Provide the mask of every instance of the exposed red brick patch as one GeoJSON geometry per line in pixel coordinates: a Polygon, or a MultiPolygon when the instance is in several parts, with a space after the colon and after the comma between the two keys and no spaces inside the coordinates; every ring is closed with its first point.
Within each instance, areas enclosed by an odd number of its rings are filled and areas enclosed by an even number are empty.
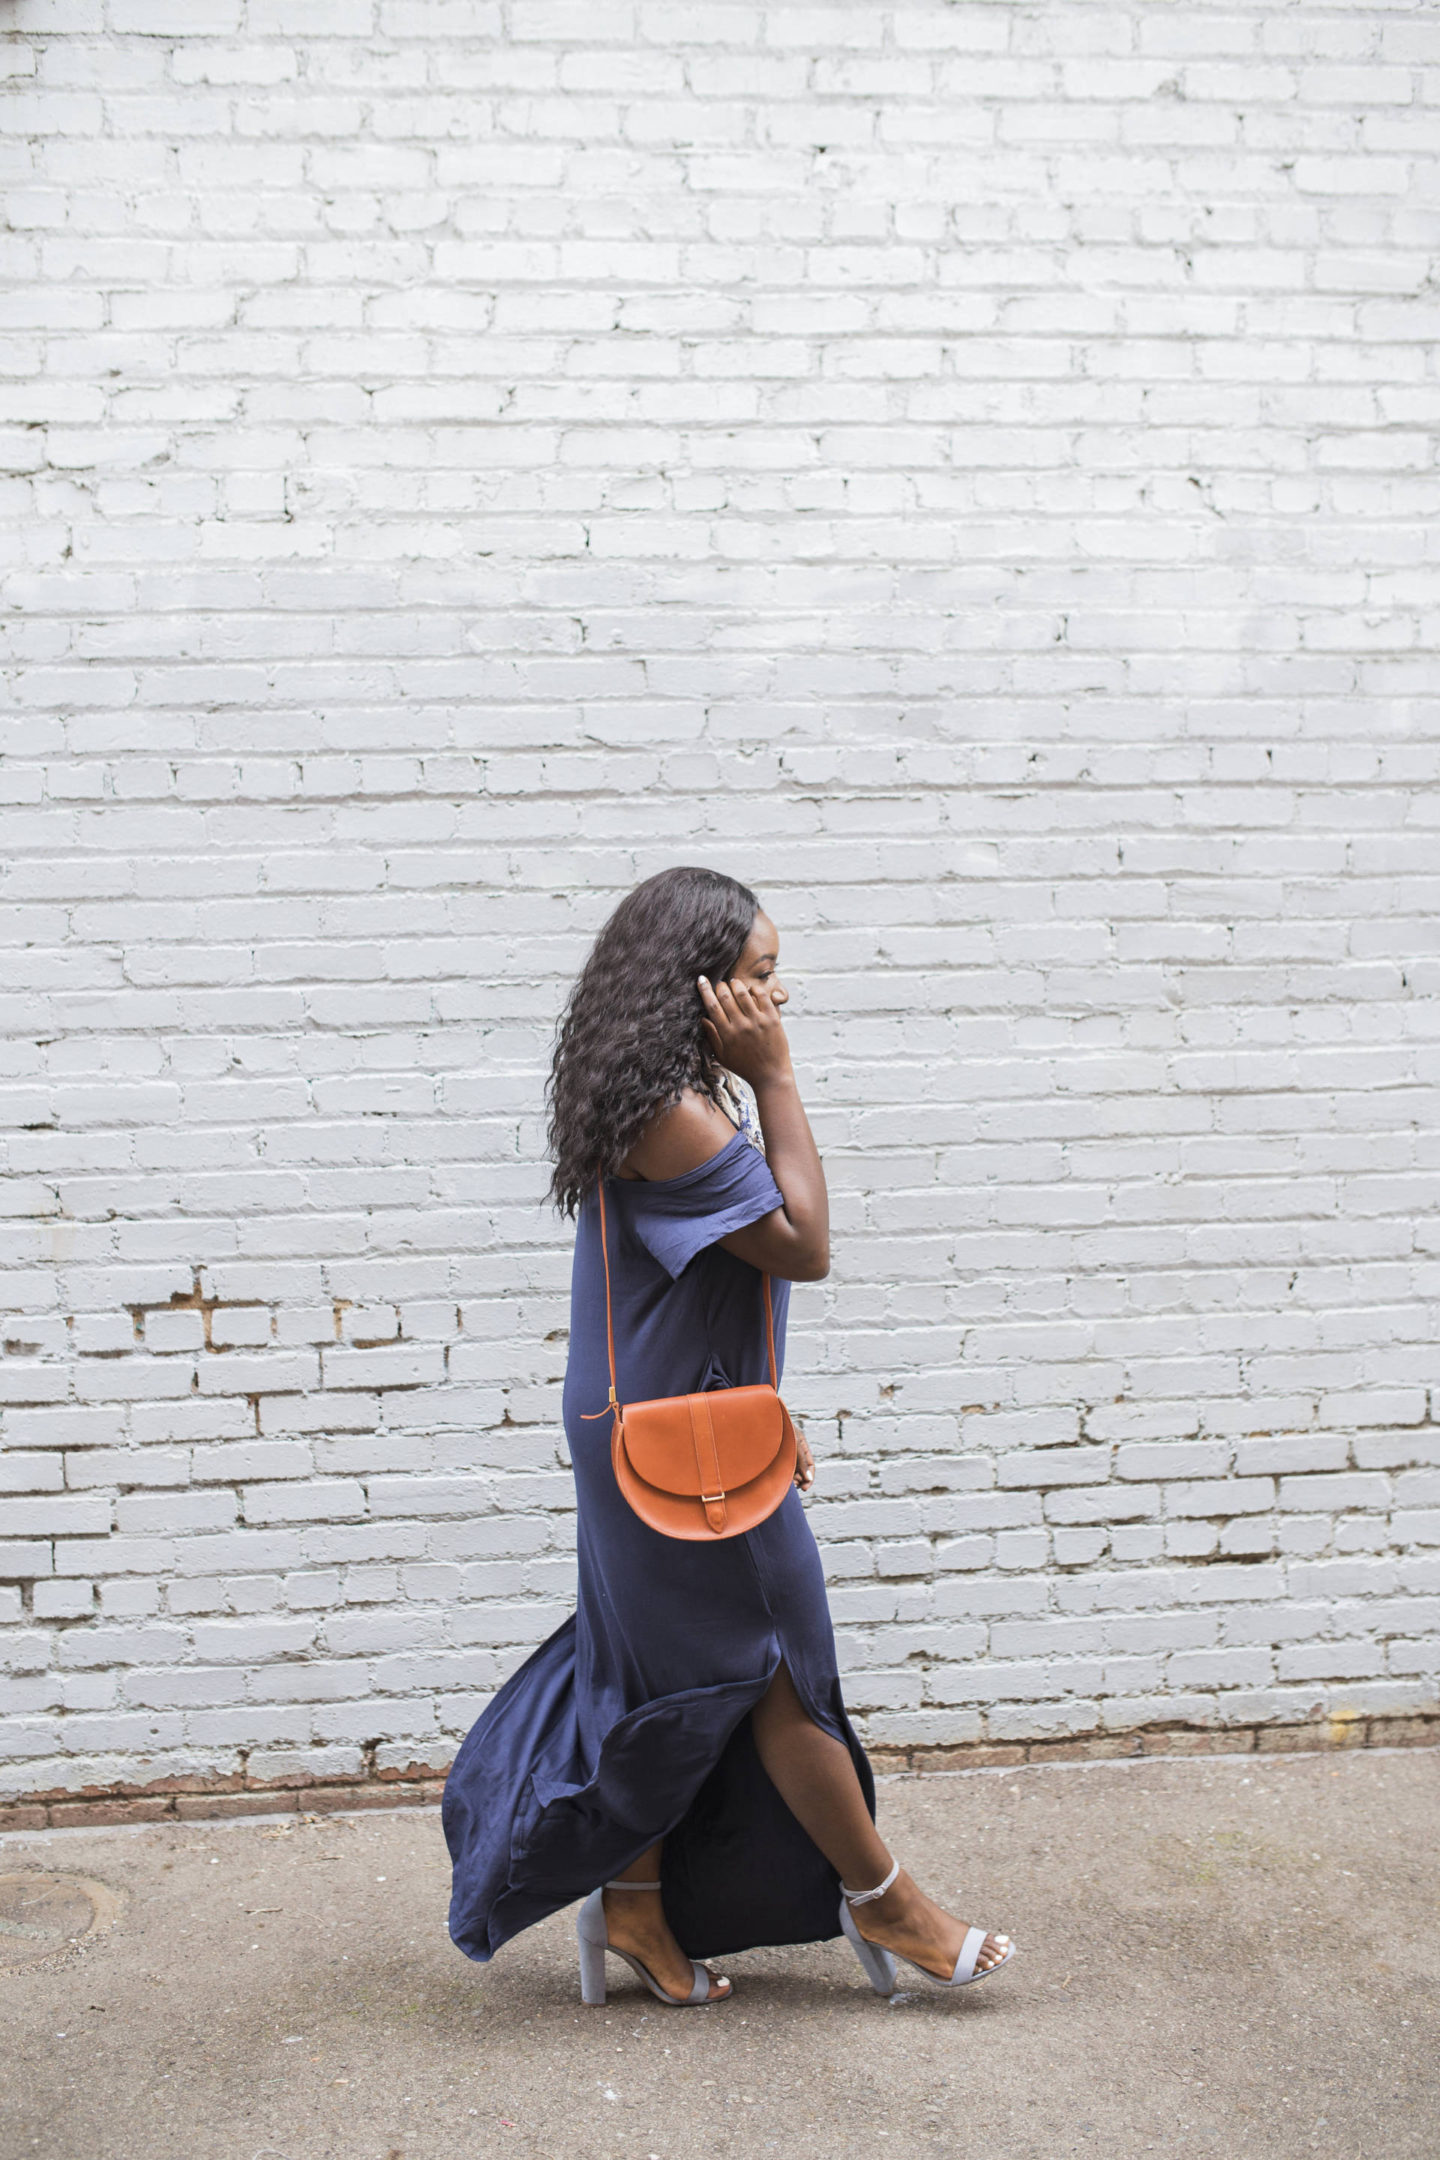
{"type": "Polygon", "coordinates": [[[0,1806],[0,1832],[40,1829],[47,1827],[48,1819],[47,1808],[37,1804],[23,1804],[12,1806],[0,1806]]]}
{"type": "Polygon", "coordinates": [[[49,1827],[93,1827],[124,1823],[155,1821],[173,1818],[173,1807],[163,1798],[118,1797],[109,1799],[93,1799],[52,1803],[48,1809],[49,1827]]]}
{"type": "Polygon", "coordinates": [[[274,1792],[183,1794],[177,1796],[174,1811],[177,1819],[190,1821],[296,1812],[300,1802],[296,1791],[274,1791],[274,1792]]]}
{"type": "MultiPolygon", "coordinates": [[[[244,1780],[232,1774],[206,1781],[201,1775],[158,1780],[150,1786],[24,1795],[0,1806],[0,1831],[171,1821],[195,1821],[294,1813],[322,1814],[440,1804],[446,1773],[418,1763],[406,1769],[318,1783],[305,1773],[283,1780],[244,1780]]],[[[1014,1767],[1039,1763],[1212,1755],[1354,1750],[1359,1748],[1440,1746],[1440,1716],[1422,1715],[1261,1727],[1143,1729],[1123,1734],[1095,1734],[1052,1741],[871,1748],[869,1757],[878,1774],[1014,1767]]]]}

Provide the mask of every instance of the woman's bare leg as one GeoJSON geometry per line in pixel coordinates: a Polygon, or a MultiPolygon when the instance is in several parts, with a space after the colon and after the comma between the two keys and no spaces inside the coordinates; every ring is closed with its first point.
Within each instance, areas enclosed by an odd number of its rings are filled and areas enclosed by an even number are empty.
{"type": "MultiPolygon", "coordinates": [[[[691,1960],[682,1952],[666,1920],[659,1891],[638,1890],[618,1891],[606,1888],[603,1899],[607,1931],[610,1941],[639,1959],[670,1994],[686,1998],[695,1980],[691,1960]]],[[[663,1841],[658,1841],[614,1880],[654,1883],[661,1881],[663,1841]]],[[[732,1991],[729,1980],[712,1974],[709,2001],[721,2000],[732,1991]]]]}
{"type": "MultiPolygon", "coordinates": [[[[872,1822],[848,1748],[818,1727],[805,1711],[783,1662],[768,1692],[752,1713],[752,1728],[762,1765],[791,1811],[851,1890],[875,1888],[889,1872],[893,1861],[872,1822]]],[[[903,1869],[885,1896],[853,1909],[856,1926],[867,1939],[906,1954],[943,1979],[952,1974],[968,1928],[926,1897],[903,1869]]],[[[1004,1941],[988,1934],[977,1961],[977,1970],[987,1970],[1004,1956],[1004,1941]]]]}

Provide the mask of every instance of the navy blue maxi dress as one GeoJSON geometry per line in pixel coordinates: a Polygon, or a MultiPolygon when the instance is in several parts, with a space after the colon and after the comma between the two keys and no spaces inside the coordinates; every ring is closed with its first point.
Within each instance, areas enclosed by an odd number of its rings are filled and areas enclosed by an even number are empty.
{"type": "MultiPolygon", "coordinates": [[[[644,1525],[618,1491],[610,1463],[611,1420],[603,1412],[609,1390],[598,1210],[593,1190],[578,1213],[563,1416],[577,1486],[578,1608],[507,1680],[466,1737],[447,1780],[441,1816],[454,1870],[449,1933],[466,1955],[485,1963],[507,1939],[622,1871],[662,1835],[664,1911],[686,1955],[705,1958],[755,1946],[823,1939],[838,1934],[839,1878],[771,1786],[754,1747],[748,1718],[783,1659],[809,1715],[850,1750],[873,1816],[871,1768],[844,1711],[820,1559],[797,1489],[757,1530],[710,1544],[673,1540],[644,1525]]],[[[768,1380],[761,1274],[715,1242],[784,1204],[762,1152],[740,1131],[707,1163],[674,1179],[606,1181],[618,1388],[621,1403],[768,1380]]],[[[778,1355],[782,1362],[789,1284],[771,1279],[778,1355]]]]}

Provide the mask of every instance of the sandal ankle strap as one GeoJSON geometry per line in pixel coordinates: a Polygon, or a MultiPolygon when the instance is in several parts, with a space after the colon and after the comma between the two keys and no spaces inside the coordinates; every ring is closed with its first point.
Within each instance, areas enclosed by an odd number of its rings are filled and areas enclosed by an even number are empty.
{"type": "Polygon", "coordinates": [[[881,1897],[891,1888],[901,1871],[899,1862],[895,1861],[882,1882],[876,1888],[862,1892],[850,1891],[842,1882],[840,1886],[843,1895],[853,1906],[872,1901],[881,1897]]]}
{"type": "Polygon", "coordinates": [[[612,1880],[606,1882],[604,1887],[625,1891],[659,1891],[663,1886],[659,1881],[649,1882],[630,1880],[612,1880]]]}

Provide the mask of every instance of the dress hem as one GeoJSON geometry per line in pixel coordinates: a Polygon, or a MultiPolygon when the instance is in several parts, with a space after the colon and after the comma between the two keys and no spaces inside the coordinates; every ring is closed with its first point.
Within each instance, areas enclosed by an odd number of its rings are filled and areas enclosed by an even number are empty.
{"type": "MultiPolygon", "coordinates": [[[[450,1937],[468,1958],[482,1965],[519,1932],[582,1898],[630,1865],[656,1841],[671,1838],[688,1815],[705,1783],[716,1771],[737,1733],[785,1663],[807,1712],[816,1724],[853,1751],[858,1742],[829,1706],[814,1703],[777,1630],[771,1637],[771,1656],[762,1675],[660,1697],[615,1720],[600,1741],[592,1773],[581,1780],[546,1777],[542,1764],[527,1779],[526,1797],[511,1826],[505,1882],[491,1895],[465,1900],[481,1925],[467,1929],[466,1918],[451,1911],[450,1937]],[[689,1759],[668,1791],[663,1813],[637,1823],[634,1804],[641,1790],[654,1791],[657,1782],[653,1766],[657,1745],[664,1754],[689,1759]],[[591,1861],[579,1874],[568,1872],[581,1852],[591,1861]],[[613,1851],[595,1868],[608,1843],[613,1851]]],[[[442,1816],[453,1850],[462,1786],[466,1746],[447,1780],[442,1816]]],[[[799,1836],[806,1837],[767,1777],[763,1783],[799,1836]]],[[[763,1945],[759,1939],[749,1944],[725,1943],[710,1955],[763,1945]]],[[[534,1655],[539,1658],[567,1632],[568,1622],[534,1655]]],[[[767,1936],[764,1941],[824,1939],[810,1932],[800,1936],[767,1936]]],[[[506,1706],[498,1695],[492,1708],[503,1717],[506,1706]]],[[[829,1865],[805,1838],[822,1869],[829,1865]]]]}

